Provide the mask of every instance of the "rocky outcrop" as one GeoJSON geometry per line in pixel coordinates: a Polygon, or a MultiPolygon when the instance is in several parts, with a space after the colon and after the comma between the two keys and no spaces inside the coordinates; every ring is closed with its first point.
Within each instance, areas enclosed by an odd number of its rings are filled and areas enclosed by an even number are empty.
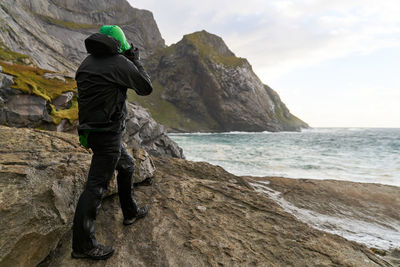
{"type": "Polygon", "coordinates": [[[253,71],[251,66],[246,59],[236,57],[229,49],[221,38],[205,31],[201,31],[184,36],[180,42],[158,52],[148,63],[148,67],[153,76],[157,92],[148,99],[137,99],[138,102],[150,110],[155,118],[162,123],[178,131],[295,131],[309,126],[291,114],[276,92],[260,81],[253,71]]]}
{"type": "MultiPolygon", "coordinates": [[[[40,262],[55,248],[63,234],[70,230],[75,207],[79,196],[83,189],[92,155],[78,145],[77,135],[28,129],[11,128],[0,126],[0,233],[0,266],[34,266],[40,262]]],[[[136,163],[135,174],[135,182],[140,182],[152,177],[155,169],[151,159],[145,151],[133,149],[136,163]]],[[[109,195],[116,192],[116,185],[115,180],[111,183],[109,195]]]]}
{"type": "Polygon", "coordinates": [[[128,39],[141,49],[144,59],[155,49],[165,46],[151,12],[134,8],[125,0],[112,1],[100,0],[96,1],[44,0],[2,0],[0,6],[0,44],[10,48],[14,51],[27,55],[30,59],[25,58],[24,60],[32,63],[41,68],[64,73],[73,76],[78,65],[86,54],[83,40],[90,34],[98,31],[99,27],[106,24],[116,24],[121,25],[128,39]]]}
{"type": "MultiPolygon", "coordinates": [[[[78,124],[78,110],[75,85],[69,78],[34,67],[22,67],[24,71],[18,72],[12,68],[22,68],[12,64],[1,63],[5,66],[3,71],[16,76],[9,75],[0,72],[0,124],[17,127],[22,127],[39,128],[62,132],[76,132],[76,128],[78,124]],[[47,87],[39,87],[44,85],[47,87]]],[[[183,153],[181,148],[167,136],[165,128],[154,120],[145,109],[137,105],[128,103],[127,129],[124,135],[124,141],[130,146],[139,149],[144,149],[152,155],[161,156],[161,155],[173,157],[183,158],[183,153]]]]}
{"type": "Polygon", "coordinates": [[[152,155],[155,156],[167,156],[179,158],[184,158],[183,151],[177,144],[168,137],[165,127],[162,125],[157,123],[146,110],[142,107],[133,103],[127,103],[128,115],[126,121],[126,130],[123,137],[124,142],[126,142],[128,146],[135,147],[142,147],[152,155]]]}

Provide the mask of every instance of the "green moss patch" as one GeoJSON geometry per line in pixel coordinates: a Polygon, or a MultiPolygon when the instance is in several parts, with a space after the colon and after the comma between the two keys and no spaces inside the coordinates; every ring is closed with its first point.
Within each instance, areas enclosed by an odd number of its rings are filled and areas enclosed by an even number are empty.
{"type": "Polygon", "coordinates": [[[90,24],[78,23],[71,21],[62,20],[58,19],[52,17],[39,14],[35,13],[35,15],[43,21],[44,21],[50,24],[62,26],[62,27],[72,29],[91,29],[98,28],[101,26],[90,24]]]}
{"type": "MultiPolygon", "coordinates": [[[[246,59],[237,57],[233,55],[232,56],[228,55],[222,55],[217,52],[210,44],[207,40],[206,35],[210,33],[203,32],[198,32],[190,34],[184,36],[184,40],[186,40],[193,45],[199,50],[201,56],[206,58],[210,58],[214,62],[223,64],[227,67],[234,68],[241,66],[246,62],[246,59]]],[[[221,42],[223,42],[222,40],[221,38],[221,42]]]]}
{"type": "Polygon", "coordinates": [[[29,56],[19,53],[15,52],[11,50],[1,42],[0,43],[0,60],[5,61],[10,61],[14,62],[18,64],[23,64],[23,61],[30,58],[29,57],[29,56]]]}
{"type": "MultiPolygon", "coordinates": [[[[51,101],[65,92],[77,92],[76,87],[76,83],[73,79],[67,78],[65,82],[58,79],[47,79],[42,76],[46,73],[54,73],[54,72],[38,68],[38,67],[27,66],[7,63],[3,61],[0,61],[0,66],[2,66],[4,73],[14,76],[14,83],[11,87],[22,91],[28,94],[38,95],[51,103],[51,101]]],[[[55,106],[51,105],[50,104],[52,117],[55,124],[59,124],[62,119],[67,119],[72,123],[73,121],[78,119],[78,110],[77,99],[72,99],[72,105],[69,109],[61,110],[56,110],[55,106]]]]}
{"type": "Polygon", "coordinates": [[[53,121],[57,126],[61,121],[63,119],[68,119],[68,120],[72,125],[74,121],[78,120],[78,102],[76,97],[74,97],[71,102],[72,104],[70,108],[61,110],[56,110],[55,106],[51,104],[50,105],[52,109],[50,116],[51,115],[53,119],[53,121]]]}

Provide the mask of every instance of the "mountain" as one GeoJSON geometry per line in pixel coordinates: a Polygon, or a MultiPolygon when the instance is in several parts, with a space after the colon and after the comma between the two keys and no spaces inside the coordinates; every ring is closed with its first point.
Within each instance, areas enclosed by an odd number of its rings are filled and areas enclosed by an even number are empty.
{"type": "Polygon", "coordinates": [[[147,65],[153,77],[157,92],[148,98],[138,98],[132,95],[130,99],[138,101],[142,105],[149,109],[156,120],[177,130],[186,131],[295,131],[309,126],[293,115],[289,111],[276,92],[261,82],[246,59],[237,57],[227,46],[221,38],[205,31],[201,31],[185,35],[181,41],[169,47],[159,50],[148,61],[147,65]]]}
{"type": "Polygon", "coordinates": [[[77,106],[73,103],[71,111],[61,111],[48,105],[58,97],[74,91],[70,87],[75,70],[86,55],[83,41],[90,34],[98,31],[100,26],[106,24],[117,24],[121,26],[129,40],[140,49],[144,63],[150,74],[154,83],[155,91],[150,97],[141,97],[131,94],[129,99],[146,107],[155,119],[174,131],[296,131],[309,126],[290,113],[275,91],[263,84],[255,74],[246,59],[238,58],[232,53],[221,38],[203,31],[187,35],[178,43],[167,48],[151,12],[134,8],[125,0],[108,1],[104,0],[91,1],[75,0],[3,0],[0,4],[0,60],[2,60],[3,72],[16,80],[24,80],[23,92],[43,97],[47,102],[37,99],[32,103],[40,102],[41,108],[44,104],[52,115],[58,114],[56,120],[43,115],[44,121],[58,125],[66,119],[71,125],[56,128],[60,130],[73,128],[77,106]],[[48,97],[43,92],[48,90],[30,80],[32,72],[38,80],[45,72],[47,77],[61,77],[68,85],[63,85],[48,97]],[[27,69],[31,74],[23,76],[21,68],[13,65],[24,65],[34,69],[27,69]]]}

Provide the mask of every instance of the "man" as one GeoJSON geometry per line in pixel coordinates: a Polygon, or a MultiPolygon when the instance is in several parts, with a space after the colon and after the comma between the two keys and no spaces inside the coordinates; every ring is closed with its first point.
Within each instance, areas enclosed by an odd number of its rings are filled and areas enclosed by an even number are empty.
{"type": "Polygon", "coordinates": [[[78,130],[81,144],[87,148],[92,148],[93,155],[85,191],[81,194],[76,208],[73,225],[72,257],[77,258],[105,259],[111,257],[114,251],[113,247],[97,244],[94,232],[94,222],[104,194],[113,175],[115,168],[118,172],[117,179],[119,199],[124,218],[124,225],[132,224],[136,219],[144,217],[148,211],[148,207],[139,208],[134,199],[132,180],[134,171],[134,161],[121,144],[121,136],[125,126],[127,88],[133,89],[138,95],[149,95],[152,91],[152,86],[149,75],[145,71],[140,62],[138,49],[128,43],[121,28],[115,25],[106,25],[101,27],[100,32],[91,35],[85,41],[86,50],[90,55],[83,61],[76,73],[76,79],[78,88],[79,122],[78,130]]]}

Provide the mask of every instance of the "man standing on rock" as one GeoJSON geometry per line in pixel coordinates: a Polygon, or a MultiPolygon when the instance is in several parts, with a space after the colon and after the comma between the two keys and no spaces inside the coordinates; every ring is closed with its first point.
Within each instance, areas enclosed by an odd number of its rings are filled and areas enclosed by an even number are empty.
{"type": "Polygon", "coordinates": [[[121,28],[115,25],[106,25],[101,27],[100,32],[91,35],[84,42],[89,55],[82,63],[76,73],[76,79],[78,88],[79,118],[79,125],[78,129],[81,144],[85,147],[92,149],[93,155],[85,191],[81,194],[76,208],[73,226],[72,257],[77,258],[105,259],[111,257],[114,251],[113,247],[97,244],[94,232],[94,222],[104,194],[113,175],[115,168],[118,172],[117,180],[120,203],[124,218],[123,224],[128,225],[133,223],[136,219],[144,217],[149,210],[146,206],[139,208],[134,199],[132,179],[134,172],[134,161],[121,144],[122,133],[125,128],[126,106],[126,100],[127,88],[131,88],[139,95],[149,95],[152,91],[152,86],[149,75],[145,71],[140,62],[138,49],[129,44],[121,28]]]}

